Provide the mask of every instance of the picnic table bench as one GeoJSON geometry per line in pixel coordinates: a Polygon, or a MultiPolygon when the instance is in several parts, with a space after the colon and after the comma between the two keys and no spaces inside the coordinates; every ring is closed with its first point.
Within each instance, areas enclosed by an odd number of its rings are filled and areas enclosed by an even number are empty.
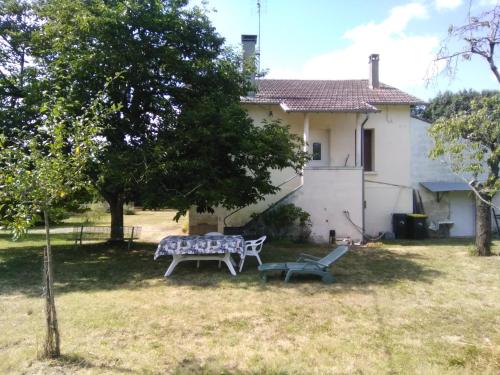
{"type": "MultiPolygon", "coordinates": [[[[75,246],[82,245],[83,241],[100,241],[109,240],[111,237],[111,226],[90,226],[82,225],[80,226],[73,227],[73,232],[74,236],[75,246]]],[[[139,239],[141,232],[141,226],[123,226],[123,239],[128,242],[128,251],[132,244],[134,239],[139,239]]]]}

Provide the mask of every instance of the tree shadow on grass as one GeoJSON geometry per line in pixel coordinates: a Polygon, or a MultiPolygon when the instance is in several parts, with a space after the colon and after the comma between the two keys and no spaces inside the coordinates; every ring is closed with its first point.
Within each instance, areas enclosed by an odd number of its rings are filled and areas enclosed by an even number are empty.
{"type": "Polygon", "coordinates": [[[255,369],[251,370],[243,370],[239,368],[236,358],[231,365],[224,365],[216,361],[207,360],[203,361],[191,355],[183,359],[173,368],[165,369],[165,371],[174,375],[186,375],[207,374],[230,375],[288,375],[292,373],[284,369],[276,369],[263,367],[257,365],[255,369]]]}
{"type": "Polygon", "coordinates": [[[33,363],[34,370],[38,370],[37,373],[73,373],[83,369],[90,369],[108,373],[129,374],[142,374],[142,372],[132,370],[118,365],[100,363],[95,363],[78,354],[62,354],[58,359],[42,360],[33,363]]]}
{"type": "MultiPolygon", "coordinates": [[[[196,357],[189,354],[172,367],[165,367],[162,373],[177,375],[211,374],[226,375],[286,375],[290,373],[285,370],[278,370],[270,369],[260,366],[253,370],[243,370],[238,368],[237,360],[233,360],[230,364],[223,364],[218,361],[208,360],[203,361],[196,357]]],[[[129,374],[139,374],[148,373],[151,371],[145,371],[135,370],[121,366],[112,364],[95,363],[80,355],[73,354],[63,355],[57,359],[40,362],[33,367],[45,373],[53,372],[70,373],[77,372],[83,370],[99,371],[108,373],[129,374]]]]}
{"type": "Polygon", "coordinates": [[[463,246],[469,246],[474,244],[474,237],[454,237],[452,238],[430,238],[419,240],[406,239],[400,240],[385,240],[380,244],[385,245],[395,245],[405,247],[426,247],[430,246],[435,247],[463,246]]]}
{"type": "MultiPolygon", "coordinates": [[[[355,289],[362,291],[364,287],[372,285],[382,285],[400,282],[405,280],[417,282],[430,283],[442,274],[442,272],[426,265],[426,257],[417,253],[403,253],[380,247],[376,248],[352,247],[348,253],[331,266],[330,271],[335,277],[335,284],[323,284],[317,276],[302,275],[294,276],[290,282],[290,286],[300,285],[306,293],[308,288],[324,289],[331,289],[333,285],[336,292],[345,292],[355,289]]],[[[311,252],[312,255],[323,256],[327,254],[329,250],[324,249],[320,251],[311,252]]],[[[278,275],[271,279],[271,284],[277,281],[283,283],[283,278],[278,275]]],[[[272,261],[281,261],[277,259],[272,261]]]]}
{"type": "Polygon", "coordinates": [[[343,284],[354,285],[377,284],[384,284],[398,282],[403,280],[425,282],[431,282],[434,278],[439,277],[442,273],[436,269],[426,266],[424,261],[428,258],[418,253],[405,253],[397,252],[382,248],[354,248],[347,257],[336,266],[337,272],[337,278],[342,280],[343,284]]]}
{"type": "MultiPolygon", "coordinates": [[[[336,292],[346,291],[370,285],[380,285],[394,283],[404,280],[411,281],[429,283],[442,274],[441,272],[425,265],[426,257],[417,253],[402,253],[383,248],[358,248],[354,247],[342,258],[335,263],[330,269],[336,280],[336,292]]],[[[310,275],[304,275],[294,276],[288,285],[283,282],[285,276],[278,273],[270,276],[267,283],[262,282],[256,270],[257,262],[251,257],[245,261],[243,272],[236,277],[230,277],[227,272],[217,272],[215,264],[205,272],[196,269],[193,263],[181,263],[166,282],[170,285],[189,286],[194,289],[220,286],[221,281],[227,284],[238,284],[243,287],[258,287],[263,289],[289,287],[300,287],[305,293],[312,292],[307,289],[320,290],[331,289],[332,285],[328,284],[323,284],[318,276],[310,275]]],[[[304,250],[304,246],[285,247],[271,245],[261,255],[263,262],[283,262],[296,260],[304,250]]],[[[326,248],[312,245],[305,245],[309,254],[322,257],[332,250],[326,248]]]]}
{"type": "MultiPolygon", "coordinates": [[[[90,290],[103,290],[123,288],[135,288],[139,287],[150,279],[158,279],[162,274],[163,266],[152,259],[156,245],[138,243],[134,244],[131,250],[127,250],[127,245],[111,245],[103,243],[89,244],[74,248],[72,243],[53,245],[54,274],[56,293],[90,290]]],[[[22,293],[32,296],[39,296],[42,292],[41,288],[43,259],[42,247],[38,243],[34,245],[18,246],[0,250],[0,294],[22,293]]]]}
{"type": "MultiPolygon", "coordinates": [[[[247,258],[243,272],[234,277],[230,275],[225,264],[219,269],[216,261],[202,261],[198,270],[195,262],[182,262],[168,279],[164,279],[163,275],[172,257],[162,257],[154,262],[153,257],[157,245],[150,243],[135,243],[130,251],[124,246],[104,244],[89,244],[74,248],[71,243],[54,245],[54,269],[56,293],[92,290],[137,289],[162,284],[170,287],[185,286],[195,290],[204,290],[208,288],[257,288],[266,289],[273,288],[296,287],[299,283],[303,289],[323,290],[332,286],[323,283],[315,276],[294,277],[289,284],[284,284],[282,276],[272,277],[268,283],[262,282],[256,269],[257,263],[254,257],[247,258]]],[[[394,283],[403,280],[429,282],[440,275],[439,271],[425,266],[422,256],[415,252],[407,252],[403,253],[382,248],[353,248],[330,269],[336,278],[336,292],[369,285],[394,283]]],[[[41,296],[42,251],[39,244],[20,246],[0,250],[0,295],[21,293],[31,296],[41,296]]],[[[327,254],[330,250],[324,247],[309,245],[269,244],[262,253],[263,262],[274,262],[293,261],[305,250],[313,255],[322,256],[327,254]]]]}

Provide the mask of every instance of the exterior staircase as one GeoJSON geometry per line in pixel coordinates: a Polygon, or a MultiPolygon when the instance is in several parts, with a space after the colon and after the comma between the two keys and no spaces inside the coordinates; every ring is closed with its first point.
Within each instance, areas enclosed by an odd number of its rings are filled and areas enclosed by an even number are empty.
{"type": "MultiPolygon", "coordinates": [[[[263,215],[271,210],[280,204],[285,201],[299,190],[304,186],[301,184],[290,191],[282,197],[277,200],[271,204],[264,210],[257,214],[252,215],[251,219],[247,223],[242,226],[231,226],[227,225],[227,219],[237,212],[241,210],[242,208],[234,211],[228,215],[224,219],[224,234],[231,235],[238,234],[250,239],[254,238],[258,238],[264,234],[264,227],[260,219],[263,215]]],[[[293,178],[289,180],[278,186],[280,187],[291,180],[298,176],[294,176],[293,178]]]]}

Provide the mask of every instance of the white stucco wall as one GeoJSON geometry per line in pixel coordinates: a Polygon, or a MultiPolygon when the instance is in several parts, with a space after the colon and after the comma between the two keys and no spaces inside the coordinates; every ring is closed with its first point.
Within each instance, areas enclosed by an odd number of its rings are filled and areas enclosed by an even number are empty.
{"type": "MultiPolygon", "coordinates": [[[[345,161],[348,154],[347,167],[355,167],[355,132],[357,115],[352,113],[309,113],[310,132],[317,130],[326,135],[324,141],[328,143],[328,165],[323,166],[342,166],[346,165],[345,161]]],[[[288,180],[281,188],[280,192],[263,200],[244,208],[227,218],[227,225],[232,226],[241,226],[248,222],[252,214],[262,212],[270,205],[297,189],[301,184],[300,176],[289,181],[296,174],[292,169],[280,171],[275,170],[271,171],[271,179],[275,185],[279,185],[288,180]]],[[[261,124],[263,120],[281,120],[283,125],[289,125],[292,133],[303,136],[304,122],[305,113],[286,113],[277,105],[248,105],[244,107],[257,126],[261,124]]],[[[317,187],[322,185],[322,189],[335,189],[329,187],[327,178],[322,184],[318,178],[307,180],[304,175],[304,184],[312,184],[317,187]]],[[[313,218],[317,216],[322,217],[323,213],[315,211],[315,205],[311,205],[307,210],[313,218]]],[[[216,210],[219,216],[226,216],[232,211],[216,210]]],[[[219,219],[219,225],[222,231],[223,222],[219,219]]],[[[325,241],[329,238],[322,235],[325,241]]],[[[296,194],[301,194],[302,189],[296,194]]],[[[346,237],[348,232],[344,230],[346,237]]],[[[301,198],[301,202],[306,201],[301,198]]],[[[324,190],[321,195],[325,194],[324,190]]]]}
{"type": "MultiPolygon", "coordinates": [[[[365,114],[345,113],[310,113],[309,117],[310,131],[325,130],[328,138],[329,166],[304,170],[304,185],[288,199],[310,213],[313,221],[313,235],[316,242],[328,241],[329,229],[335,229],[339,237],[346,236],[356,240],[361,237],[358,231],[346,220],[343,210],[348,209],[354,222],[361,226],[363,221],[362,214],[362,186],[361,171],[355,168],[356,162],[356,128],[365,118],[365,114]]],[[[410,125],[409,106],[399,105],[397,106],[380,106],[381,113],[371,114],[365,128],[374,130],[374,158],[375,172],[365,173],[365,179],[373,182],[365,182],[365,223],[367,232],[371,234],[392,230],[391,217],[393,212],[412,212],[412,197],[410,185],[410,125]],[[401,185],[395,187],[379,183],[401,185]]],[[[290,125],[292,132],[302,136],[304,124],[304,113],[286,113],[277,105],[246,105],[246,109],[257,126],[265,119],[281,119],[284,125],[290,125]]],[[[248,222],[251,214],[261,212],[274,202],[297,188],[300,184],[300,178],[296,178],[284,185],[281,192],[258,203],[245,208],[228,218],[228,226],[240,226],[248,222]]],[[[208,223],[216,224],[221,232],[223,228],[223,218],[230,212],[218,208],[215,215],[197,215],[191,209],[192,225],[208,223]]],[[[293,171],[272,171],[273,184],[278,185],[293,176],[293,171]]]]}
{"type": "Polygon", "coordinates": [[[412,184],[418,183],[420,181],[452,181],[459,182],[463,181],[459,177],[452,173],[449,167],[444,163],[438,160],[429,159],[429,153],[432,148],[432,141],[427,132],[431,124],[429,123],[412,117],[411,120],[410,134],[411,140],[411,176],[412,184]]]}
{"type": "Polygon", "coordinates": [[[376,235],[380,232],[392,231],[392,213],[411,213],[413,207],[411,183],[410,178],[410,111],[407,105],[379,106],[381,113],[371,114],[365,125],[365,129],[374,129],[374,172],[365,172],[365,199],[366,203],[365,216],[365,229],[368,234],[376,235]]]}
{"type": "Polygon", "coordinates": [[[327,130],[329,133],[329,138],[324,140],[329,143],[329,165],[336,167],[355,167],[355,135],[357,114],[351,113],[312,113],[310,116],[310,131],[319,130],[327,130]]]}
{"type": "Polygon", "coordinates": [[[336,238],[344,238],[348,237],[355,241],[359,241],[361,237],[360,233],[347,219],[343,211],[347,210],[352,221],[360,227],[362,223],[362,171],[358,168],[324,169],[319,168],[304,170],[304,185],[285,201],[288,203],[293,203],[311,214],[312,228],[311,239],[315,242],[323,243],[329,241],[329,230],[336,230],[336,238]]]}
{"type": "MultiPolygon", "coordinates": [[[[352,113],[309,113],[309,121],[311,138],[314,133],[323,134],[325,138],[323,145],[327,142],[328,156],[328,163],[319,163],[326,168],[314,167],[315,163],[311,162],[309,167],[313,168],[304,170],[303,186],[286,200],[295,204],[310,213],[312,221],[312,240],[316,242],[327,242],[329,237],[329,230],[335,229],[338,237],[349,237],[357,241],[361,238],[360,234],[353,225],[347,222],[343,210],[348,209],[354,222],[362,226],[362,208],[361,171],[355,168],[355,131],[359,115],[352,113]],[[346,167],[351,169],[331,169],[327,167],[346,167]]],[[[277,105],[264,106],[258,105],[247,105],[246,109],[256,124],[260,123],[264,120],[280,119],[284,125],[290,125],[291,131],[303,137],[305,113],[286,113],[277,105]]],[[[229,218],[228,222],[242,225],[247,221],[251,214],[261,212],[271,204],[297,188],[300,180],[296,179],[282,186],[282,191],[277,195],[242,210],[229,218]]],[[[272,176],[273,182],[277,184],[288,179],[288,175],[281,172],[273,171],[272,176]]],[[[312,143],[316,139],[311,139],[308,146],[311,152],[312,143]]]]}
{"type": "MultiPolygon", "coordinates": [[[[355,167],[355,133],[357,120],[360,116],[354,113],[309,113],[310,131],[319,130],[326,130],[330,133],[328,139],[324,139],[329,143],[329,166],[340,166],[355,167]],[[345,162],[348,155],[349,157],[346,165],[345,162]]],[[[291,132],[297,134],[302,138],[304,126],[304,113],[286,113],[277,105],[246,105],[245,108],[258,127],[264,120],[281,120],[283,125],[289,125],[291,132]]],[[[311,146],[311,141],[308,145],[311,146]]]]}

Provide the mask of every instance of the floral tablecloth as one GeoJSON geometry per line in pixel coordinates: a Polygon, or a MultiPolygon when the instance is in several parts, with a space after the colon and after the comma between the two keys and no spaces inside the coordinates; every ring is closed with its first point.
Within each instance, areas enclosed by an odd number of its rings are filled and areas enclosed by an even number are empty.
{"type": "Polygon", "coordinates": [[[154,260],[163,255],[193,255],[214,254],[235,253],[242,254],[244,251],[244,238],[240,235],[212,235],[208,236],[167,236],[161,240],[155,253],[154,260]]]}

